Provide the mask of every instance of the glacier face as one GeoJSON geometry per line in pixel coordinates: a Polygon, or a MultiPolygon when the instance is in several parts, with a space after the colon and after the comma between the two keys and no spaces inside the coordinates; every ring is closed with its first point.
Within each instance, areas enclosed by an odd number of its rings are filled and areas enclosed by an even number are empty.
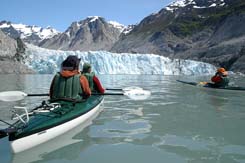
{"type": "Polygon", "coordinates": [[[60,66],[62,62],[67,56],[72,55],[76,55],[81,59],[80,68],[85,61],[91,63],[93,71],[98,74],[150,74],[173,75],[207,75],[215,73],[216,68],[212,65],[207,63],[193,61],[189,60],[171,59],[162,56],[151,54],[136,54],[122,53],[120,54],[116,53],[112,53],[105,51],[92,51],[86,52],[74,51],[70,51],[50,50],[34,46],[29,44],[26,50],[26,58],[25,62],[29,67],[33,69],[37,72],[43,74],[54,73],[60,70],[60,66]]]}

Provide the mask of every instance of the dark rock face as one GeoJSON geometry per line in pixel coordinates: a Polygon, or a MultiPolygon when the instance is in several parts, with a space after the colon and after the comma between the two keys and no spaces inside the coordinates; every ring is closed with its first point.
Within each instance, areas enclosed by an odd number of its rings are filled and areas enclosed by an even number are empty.
{"type": "Polygon", "coordinates": [[[6,35],[0,30],[0,74],[19,73],[34,73],[34,71],[30,69],[25,65],[23,64],[24,62],[25,54],[25,46],[21,39],[14,40],[6,35]]]}
{"type": "Polygon", "coordinates": [[[217,66],[224,66],[229,70],[245,72],[244,66],[242,66],[244,58],[242,50],[243,51],[245,44],[245,1],[241,0],[182,0],[186,4],[183,6],[179,6],[175,4],[168,6],[157,13],[149,16],[144,19],[129,33],[117,41],[110,51],[117,52],[151,53],[153,53],[174,58],[192,59],[195,60],[208,62],[217,66]]]}

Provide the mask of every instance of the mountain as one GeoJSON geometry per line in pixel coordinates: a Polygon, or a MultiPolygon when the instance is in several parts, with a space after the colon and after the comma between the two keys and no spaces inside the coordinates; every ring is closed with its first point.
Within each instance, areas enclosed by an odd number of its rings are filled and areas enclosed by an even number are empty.
{"type": "Polygon", "coordinates": [[[0,30],[0,74],[13,73],[32,73],[34,72],[22,63],[24,63],[25,55],[25,46],[23,42],[19,39],[15,40],[11,38],[5,34],[0,30]]]}
{"type": "Polygon", "coordinates": [[[139,24],[134,27],[132,31],[120,38],[114,45],[111,50],[114,52],[149,53],[153,53],[173,58],[192,59],[207,62],[219,66],[223,66],[230,70],[236,71],[245,72],[245,21],[245,1],[243,0],[177,0],[161,10],[157,13],[150,15],[142,20],[139,24]]]}
{"type": "Polygon", "coordinates": [[[89,17],[84,20],[77,22],[73,22],[67,30],[63,33],[61,33],[57,35],[52,38],[43,40],[39,45],[41,47],[52,49],[67,50],[78,50],[82,51],[99,50],[107,50],[111,49],[112,45],[118,40],[121,32],[123,31],[124,27],[118,23],[112,22],[107,22],[104,18],[96,16],[92,16],[94,17],[89,17]]]}
{"type": "Polygon", "coordinates": [[[1,29],[4,33],[12,38],[17,39],[15,38],[20,38],[25,42],[30,43],[36,45],[38,45],[42,40],[53,37],[59,33],[58,31],[50,27],[44,28],[36,26],[33,26],[21,24],[15,24],[8,21],[1,21],[0,24],[0,31],[1,29]]]}

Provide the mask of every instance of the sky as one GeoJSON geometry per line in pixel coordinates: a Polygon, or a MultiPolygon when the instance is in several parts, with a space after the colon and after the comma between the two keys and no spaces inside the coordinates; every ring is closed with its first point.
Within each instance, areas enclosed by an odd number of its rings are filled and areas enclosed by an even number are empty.
{"type": "Polygon", "coordinates": [[[1,12],[0,17],[0,21],[6,20],[16,24],[20,23],[28,25],[36,25],[41,27],[45,27],[50,26],[61,32],[63,32],[70,26],[72,22],[86,19],[89,16],[99,16],[103,17],[108,21],[115,21],[126,26],[131,24],[135,24],[139,23],[142,19],[151,14],[156,13],[166,6],[175,0],[1,0],[0,10],[1,12]]]}

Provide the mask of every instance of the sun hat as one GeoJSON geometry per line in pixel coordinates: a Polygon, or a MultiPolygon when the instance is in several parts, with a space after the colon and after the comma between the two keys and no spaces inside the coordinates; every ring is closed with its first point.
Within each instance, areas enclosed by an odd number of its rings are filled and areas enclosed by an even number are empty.
{"type": "Polygon", "coordinates": [[[87,71],[88,73],[88,71],[91,67],[92,66],[88,63],[84,63],[83,66],[83,67],[82,71],[86,73],[87,71]]]}
{"type": "Polygon", "coordinates": [[[217,71],[218,72],[223,74],[221,75],[227,76],[228,74],[228,73],[225,68],[221,67],[222,68],[218,68],[217,71]]]}

